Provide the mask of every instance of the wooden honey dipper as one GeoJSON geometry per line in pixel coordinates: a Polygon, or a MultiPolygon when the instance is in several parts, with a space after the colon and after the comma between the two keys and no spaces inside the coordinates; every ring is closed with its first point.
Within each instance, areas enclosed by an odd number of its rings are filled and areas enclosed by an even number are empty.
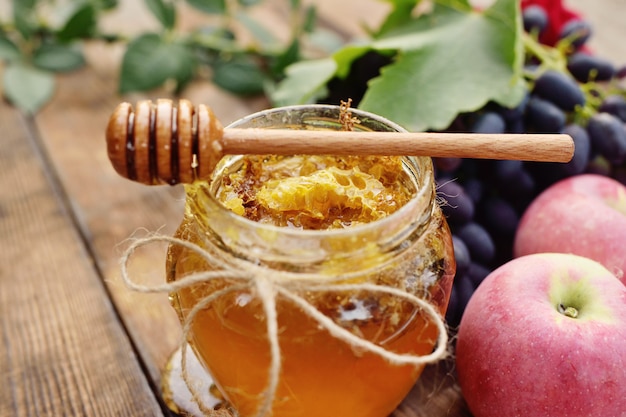
{"type": "Polygon", "coordinates": [[[134,111],[130,103],[120,103],[110,118],[106,132],[108,155],[115,170],[123,177],[148,185],[190,183],[197,179],[208,179],[221,157],[230,154],[278,154],[283,155],[306,154],[359,155],[400,155],[489,159],[509,159],[550,162],[567,162],[573,157],[574,145],[571,137],[563,134],[486,134],[451,133],[353,132],[327,130],[292,130],[245,128],[232,128],[224,129],[209,107],[201,104],[195,107],[188,100],[180,100],[176,108],[170,99],[160,99],[155,102],[139,100],[134,111]]]}

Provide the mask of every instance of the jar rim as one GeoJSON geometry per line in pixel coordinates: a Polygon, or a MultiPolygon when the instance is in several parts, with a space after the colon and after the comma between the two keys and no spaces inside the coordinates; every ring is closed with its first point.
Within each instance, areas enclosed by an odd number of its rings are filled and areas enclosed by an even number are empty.
{"type": "MultiPolygon", "coordinates": [[[[252,123],[262,117],[275,114],[288,114],[291,112],[302,112],[307,109],[320,111],[322,110],[335,111],[340,110],[341,106],[328,104],[302,104],[300,105],[292,105],[270,108],[258,111],[247,115],[230,123],[226,128],[230,128],[239,127],[248,123],[252,123]]],[[[380,115],[356,108],[349,108],[350,113],[359,116],[359,120],[372,120],[390,128],[390,131],[407,132],[405,128],[398,124],[380,115]]]]}
{"type": "MultiPolygon", "coordinates": [[[[424,178],[424,181],[407,203],[394,212],[380,219],[365,223],[361,223],[344,228],[320,229],[308,229],[280,226],[269,223],[262,223],[247,218],[234,212],[226,207],[219,201],[211,190],[206,189],[207,195],[220,212],[225,216],[225,220],[250,228],[286,235],[330,236],[338,236],[352,234],[360,232],[366,232],[371,229],[378,228],[382,228],[395,222],[400,218],[404,217],[410,213],[415,212],[417,207],[424,198],[433,199],[426,194],[430,191],[431,183],[431,178],[424,178]]],[[[405,157],[402,157],[404,162],[405,157]]]]}
{"type": "MultiPolygon", "coordinates": [[[[423,170],[433,170],[430,157],[401,156],[401,160],[413,178],[416,186],[416,190],[407,203],[394,212],[385,217],[371,222],[363,223],[344,228],[328,229],[305,229],[281,226],[268,223],[261,223],[247,218],[234,212],[226,207],[219,201],[211,188],[214,178],[210,181],[202,184],[207,196],[216,207],[220,214],[225,216],[223,220],[233,223],[242,227],[254,229],[258,231],[295,237],[310,237],[325,238],[341,237],[363,233],[368,233],[375,229],[384,229],[393,225],[403,218],[410,219],[411,213],[421,213],[425,210],[429,210],[434,202],[434,177],[430,175],[423,175],[423,170]]],[[[281,114],[286,112],[321,111],[338,111],[340,107],[335,105],[317,104],[309,104],[307,105],[296,105],[273,108],[256,112],[242,118],[230,124],[225,128],[239,127],[252,122],[268,115],[281,114]]],[[[388,128],[392,131],[407,132],[401,126],[381,116],[358,109],[350,109],[352,114],[362,120],[370,120],[388,128]]],[[[227,161],[243,157],[239,155],[230,155],[223,158],[218,165],[214,173],[224,168],[227,161]]]]}

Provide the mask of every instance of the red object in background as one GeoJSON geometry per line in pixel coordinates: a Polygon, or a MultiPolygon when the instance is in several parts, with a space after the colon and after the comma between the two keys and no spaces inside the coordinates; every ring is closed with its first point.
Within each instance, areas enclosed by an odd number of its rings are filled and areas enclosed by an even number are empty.
{"type": "Polygon", "coordinates": [[[562,0],[522,0],[521,5],[522,9],[532,5],[541,6],[546,12],[548,16],[548,26],[541,35],[539,40],[544,44],[553,46],[558,42],[562,26],[572,20],[581,19],[579,14],[565,7],[562,0]]]}

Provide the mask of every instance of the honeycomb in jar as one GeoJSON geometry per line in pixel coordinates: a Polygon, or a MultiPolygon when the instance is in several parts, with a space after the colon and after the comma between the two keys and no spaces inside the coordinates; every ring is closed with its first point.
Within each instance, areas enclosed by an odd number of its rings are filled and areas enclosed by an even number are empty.
{"type": "Polygon", "coordinates": [[[282,226],[306,229],[332,229],[348,227],[381,219],[398,210],[413,196],[415,191],[405,171],[400,157],[378,156],[357,157],[351,156],[300,155],[294,156],[266,156],[248,155],[243,158],[241,168],[225,177],[217,194],[218,200],[226,207],[236,213],[254,221],[282,226]]]}

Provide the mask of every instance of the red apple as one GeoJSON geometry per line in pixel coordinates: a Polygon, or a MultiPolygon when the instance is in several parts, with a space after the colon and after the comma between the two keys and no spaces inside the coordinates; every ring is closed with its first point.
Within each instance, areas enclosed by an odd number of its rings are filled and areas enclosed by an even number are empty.
{"type": "Polygon", "coordinates": [[[592,174],[584,174],[571,177],[556,183],[547,189],[530,204],[519,223],[514,242],[514,257],[535,253],[550,252],[572,253],[593,259],[601,263],[617,276],[626,284],[626,257],[626,187],[613,179],[604,176],[592,174]]]}
{"type": "Polygon", "coordinates": [[[479,286],[467,305],[459,327],[456,354],[456,362],[460,387],[474,417],[626,417],[626,287],[611,272],[595,261],[572,254],[542,253],[517,258],[496,269],[479,286]]]}

